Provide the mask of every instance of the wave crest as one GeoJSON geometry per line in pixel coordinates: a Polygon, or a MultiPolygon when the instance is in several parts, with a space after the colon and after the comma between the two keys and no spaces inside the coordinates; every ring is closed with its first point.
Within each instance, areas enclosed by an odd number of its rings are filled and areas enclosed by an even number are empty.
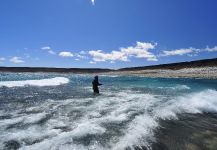
{"type": "Polygon", "coordinates": [[[54,77],[56,78],[45,79],[35,80],[31,80],[15,81],[4,81],[0,82],[0,87],[9,87],[9,88],[13,87],[17,87],[32,86],[37,86],[41,87],[46,86],[56,86],[69,83],[69,79],[64,77],[54,77]]]}

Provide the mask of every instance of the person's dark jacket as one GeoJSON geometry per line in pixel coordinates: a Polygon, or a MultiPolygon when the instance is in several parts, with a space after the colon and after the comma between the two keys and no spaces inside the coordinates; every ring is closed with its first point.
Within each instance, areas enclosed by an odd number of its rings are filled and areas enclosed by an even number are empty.
{"type": "Polygon", "coordinates": [[[95,76],[94,80],[92,82],[93,92],[95,93],[99,93],[99,89],[98,86],[103,85],[99,83],[98,80],[98,76],[95,76]]]}

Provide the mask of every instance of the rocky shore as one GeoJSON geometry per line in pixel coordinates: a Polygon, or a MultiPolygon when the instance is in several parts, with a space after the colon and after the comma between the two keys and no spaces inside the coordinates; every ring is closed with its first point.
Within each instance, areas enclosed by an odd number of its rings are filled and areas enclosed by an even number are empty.
{"type": "Polygon", "coordinates": [[[146,77],[156,77],[175,78],[200,78],[213,79],[217,79],[217,58],[213,58],[215,59],[210,59],[200,60],[188,62],[182,62],[178,63],[166,64],[151,66],[140,67],[122,68],[115,72],[112,73],[114,74],[127,75],[138,75],[146,77]]]}
{"type": "Polygon", "coordinates": [[[198,78],[213,79],[217,79],[217,67],[201,67],[199,68],[186,68],[177,70],[165,69],[152,69],[146,70],[128,71],[123,71],[109,72],[106,74],[117,75],[137,75],[145,77],[155,77],[172,78],[198,78]]]}

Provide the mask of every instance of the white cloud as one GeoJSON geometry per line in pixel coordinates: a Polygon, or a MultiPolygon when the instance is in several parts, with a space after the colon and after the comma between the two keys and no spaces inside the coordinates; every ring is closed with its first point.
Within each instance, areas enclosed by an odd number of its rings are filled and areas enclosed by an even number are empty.
{"type": "Polygon", "coordinates": [[[19,63],[24,63],[24,62],[21,57],[15,57],[17,56],[13,57],[10,59],[10,62],[18,64],[19,63]]]}
{"type": "Polygon", "coordinates": [[[215,46],[211,48],[207,46],[206,48],[198,48],[200,49],[192,47],[188,48],[184,48],[172,50],[164,50],[162,54],[159,55],[159,57],[166,56],[173,56],[178,55],[183,56],[181,55],[186,55],[190,57],[193,57],[198,56],[198,53],[209,51],[207,52],[216,52],[217,50],[217,46],[215,46]]]}
{"type": "Polygon", "coordinates": [[[173,50],[165,50],[164,49],[163,54],[159,55],[162,56],[168,56],[183,55],[192,53],[197,52],[200,50],[195,48],[189,47],[191,48],[186,48],[185,50],[185,48],[173,50]]]}
{"type": "Polygon", "coordinates": [[[83,51],[79,51],[81,52],[75,53],[73,55],[75,58],[76,56],[75,60],[88,59],[87,52],[83,51]]]}
{"type": "Polygon", "coordinates": [[[74,55],[80,59],[86,59],[88,57],[83,55],[77,54],[74,55]]]}
{"type": "Polygon", "coordinates": [[[91,2],[94,6],[95,4],[95,0],[91,0],[91,2]]]}
{"type": "Polygon", "coordinates": [[[60,52],[59,55],[59,56],[64,57],[73,57],[74,56],[71,52],[63,51],[64,52],[60,52]]]}
{"type": "Polygon", "coordinates": [[[46,50],[49,54],[55,55],[57,53],[53,51],[50,46],[46,46],[41,48],[42,50],[46,50]]]}
{"type": "Polygon", "coordinates": [[[89,54],[93,57],[93,61],[97,62],[108,61],[112,61],[113,63],[116,61],[129,61],[129,57],[146,58],[148,62],[149,61],[157,61],[157,57],[152,53],[148,50],[154,49],[156,45],[157,44],[148,43],[138,42],[137,41],[136,46],[133,47],[133,46],[125,48],[120,48],[119,51],[113,51],[109,53],[106,53],[101,50],[95,50],[89,51],[89,54]]]}
{"type": "Polygon", "coordinates": [[[44,46],[46,47],[41,47],[42,50],[51,50],[51,47],[49,46],[44,46]]]}
{"type": "Polygon", "coordinates": [[[199,55],[197,54],[187,54],[187,56],[191,57],[195,57],[199,55]]]}
{"type": "Polygon", "coordinates": [[[52,50],[50,50],[47,52],[53,55],[57,54],[52,50]]]}
{"type": "Polygon", "coordinates": [[[207,47],[205,50],[211,52],[217,51],[217,46],[216,46],[212,48],[207,47]]]}
{"type": "Polygon", "coordinates": [[[149,51],[150,50],[154,49],[157,44],[138,42],[137,43],[135,47],[130,46],[132,47],[122,48],[120,49],[122,53],[124,53],[129,56],[133,56],[139,58],[147,58],[148,61],[156,61],[157,59],[157,58],[154,54],[149,51]]]}
{"type": "Polygon", "coordinates": [[[89,54],[94,58],[92,59],[96,62],[111,61],[117,61],[115,60],[124,61],[128,61],[128,60],[127,56],[123,53],[119,51],[113,51],[110,53],[105,53],[101,50],[91,50],[93,51],[89,51],[89,54]]]}

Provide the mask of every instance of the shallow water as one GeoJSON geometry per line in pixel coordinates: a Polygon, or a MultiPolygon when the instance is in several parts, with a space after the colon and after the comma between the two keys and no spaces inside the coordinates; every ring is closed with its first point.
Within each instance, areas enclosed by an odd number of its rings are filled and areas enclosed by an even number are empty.
{"type": "Polygon", "coordinates": [[[37,73],[0,73],[0,149],[42,150],[46,150],[50,149],[55,150],[87,149],[91,150],[95,149],[99,150],[143,149],[154,149],[152,150],[175,149],[179,150],[188,149],[215,149],[217,145],[217,80],[193,79],[181,79],[151,78],[124,76],[100,76],[100,81],[104,84],[100,89],[101,95],[93,95],[91,87],[92,75],[57,74],[37,73]]]}

